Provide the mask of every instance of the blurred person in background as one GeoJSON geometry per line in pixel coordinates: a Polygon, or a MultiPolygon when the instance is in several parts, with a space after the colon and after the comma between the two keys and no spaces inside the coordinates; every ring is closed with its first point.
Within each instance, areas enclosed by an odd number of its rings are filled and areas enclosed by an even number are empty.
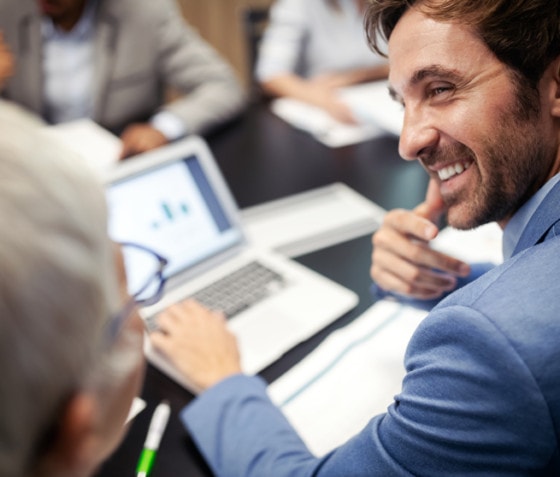
{"type": "Polygon", "coordinates": [[[387,59],[372,53],[367,43],[363,26],[366,0],[277,0],[271,9],[270,22],[262,39],[255,73],[264,93],[276,97],[291,97],[321,108],[339,121],[352,124],[357,121],[348,106],[337,98],[337,89],[343,87],[386,78],[388,73],[387,59]]]}
{"type": "Polygon", "coordinates": [[[122,157],[150,150],[191,133],[203,133],[235,116],[244,105],[244,94],[231,68],[184,20],[175,0],[48,0],[0,0],[0,29],[15,58],[15,69],[3,92],[3,96],[25,107],[53,124],[89,117],[118,136],[123,140],[122,157]],[[170,89],[178,96],[167,103],[170,89]]]}

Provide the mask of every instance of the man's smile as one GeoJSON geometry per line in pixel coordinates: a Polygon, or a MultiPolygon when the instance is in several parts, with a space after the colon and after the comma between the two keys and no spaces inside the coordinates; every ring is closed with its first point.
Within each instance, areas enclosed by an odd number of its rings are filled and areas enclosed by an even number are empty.
{"type": "Polygon", "coordinates": [[[449,164],[437,169],[435,168],[431,169],[436,172],[438,176],[441,181],[445,181],[453,177],[462,173],[466,170],[472,165],[473,161],[471,160],[466,160],[464,161],[458,161],[452,164],[449,164]]]}

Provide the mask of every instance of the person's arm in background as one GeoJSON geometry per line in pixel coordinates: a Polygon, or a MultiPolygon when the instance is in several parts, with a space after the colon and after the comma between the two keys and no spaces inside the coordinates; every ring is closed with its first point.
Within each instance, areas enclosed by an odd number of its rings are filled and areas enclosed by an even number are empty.
{"type": "Polygon", "coordinates": [[[157,9],[162,15],[157,20],[160,55],[158,65],[154,65],[154,69],[162,78],[163,82],[177,92],[180,96],[165,105],[152,117],[150,122],[132,124],[124,130],[121,136],[123,143],[123,157],[159,146],[188,134],[201,134],[231,119],[241,111],[245,104],[246,95],[230,65],[184,21],[183,17],[175,2],[167,1],[157,9]]]}
{"type": "Polygon", "coordinates": [[[261,83],[261,87],[266,94],[277,97],[290,97],[319,107],[341,122],[352,124],[356,121],[349,107],[337,98],[336,89],[364,82],[387,78],[388,68],[385,64],[371,68],[366,68],[320,75],[310,79],[306,79],[292,73],[282,74],[271,78],[261,83]]]}
{"type": "Polygon", "coordinates": [[[260,48],[255,74],[264,93],[272,97],[290,97],[321,108],[339,121],[352,124],[356,121],[349,107],[338,98],[336,89],[347,86],[386,78],[388,74],[388,65],[384,64],[365,67],[359,67],[305,77],[296,72],[299,63],[309,35],[313,35],[305,5],[293,0],[277,0],[271,11],[271,19],[260,48]]]}

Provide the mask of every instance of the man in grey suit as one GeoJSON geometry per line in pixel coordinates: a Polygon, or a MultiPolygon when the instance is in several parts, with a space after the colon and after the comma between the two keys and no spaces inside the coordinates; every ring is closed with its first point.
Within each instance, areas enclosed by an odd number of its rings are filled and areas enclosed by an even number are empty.
{"type": "Polygon", "coordinates": [[[244,102],[244,94],[233,72],[223,59],[186,24],[174,0],[0,0],[0,29],[15,59],[15,70],[2,93],[4,97],[22,105],[53,124],[88,117],[120,136],[123,142],[123,157],[148,150],[190,133],[203,133],[212,127],[230,119],[240,111],[244,102]],[[179,94],[177,99],[166,103],[166,96],[170,89],[179,94]]]}
{"type": "Polygon", "coordinates": [[[181,418],[216,475],[293,477],[388,476],[560,476],[560,0],[372,0],[367,14],[369,38],[375,47],[383,34],[388,41],[390,94],[404,106],[404,124],[398,148],[405,159],[420,161],[432,179],[425,202],[412,211],[391,211],[376,234],[372,273],[380,288],[420,298],[433,298],[454,287],[457,276],[468,273],[468,266],[449,257],[432,253],[429,244],[439,230],[432,221],[445,213],[449,224],[463,229],[495,221],[504,229],[504,262],[441,301],[418,327],[409,344],[405,358],[406,375],[400,391],[385,413],[373,417],[360,433],[325,456],[313,456],[279,410],[271,403],[261,378],[241,374],[234,338],[228,333],[221,318],[192,303],[180,304],[159,317],[160,329],[151,336],[155,347],[168,355],[189,380],[204,392],[181,413],[181,418]]]}

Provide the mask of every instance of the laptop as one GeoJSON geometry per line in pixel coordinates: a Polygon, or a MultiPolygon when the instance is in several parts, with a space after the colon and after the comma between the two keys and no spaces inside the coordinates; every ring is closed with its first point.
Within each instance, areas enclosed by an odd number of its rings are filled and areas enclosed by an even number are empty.
{"type": "MultiPolygon", "coordinates": [[[[209,307],[226,312],[229,329],[235,334],[239,344],[243,371],[249,374],[257,373],[275,361],[296,344],[310,337],[354,307],[359,300],[355,293],[298,263],[270,250],[261,249],[247,240],[236,204],[207,145],[200,137],[192,136],[119,164],[106,178],[106,192],[109,214],[109,234],[114,241],[139,243],[157,252],[170,261],[164,272],[167,280],[163,297],[157,304],[140,309],[141,315],[149,327],[158,311],[192,296],[209,307]],[[239,286],[253,292],[249,298],[235,298],[230,288],[239,286]]],[[[152,364],[187,388],[192,388],[169,362],[146,341],[146,356],[152,364]]],[[[129,280],[134,282],[135,264],[125,263],[129,280]]]]}

